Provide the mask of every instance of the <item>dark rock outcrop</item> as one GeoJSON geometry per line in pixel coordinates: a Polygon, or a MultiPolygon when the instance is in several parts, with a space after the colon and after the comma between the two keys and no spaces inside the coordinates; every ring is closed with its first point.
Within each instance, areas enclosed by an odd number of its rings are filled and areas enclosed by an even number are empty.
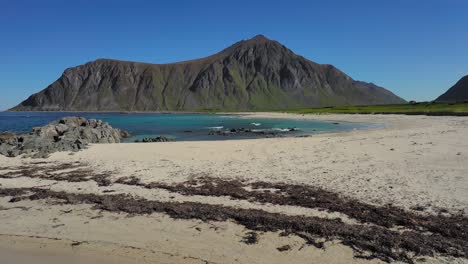
{"type": "Polygon", "coordinates": [[[18,135],[10,134],[2,134],[0,137],[0,154],[11,157],[14,157],[25,153],[27,157],[46,157],[51,153],[58,151],[77,151],[84,148],[90,143],[119,143],[123,137],[129,137],[128,132],[112,127],[107,123],[100,120],[88,119],[81,117],[64,117],[45,126],[33,128],[31,133],[18,135]]]}
{"type": "Polygon", "coordinates": [[[169,138],[165,136],[157,136],[159,137],[149,138],[144,138],[140,141],[141,140],[135,140],[135,142],[149,143],[154,142],[171,142],[176,140],[169,138]]]}
{"type": "Polygon", "coordinates": [[[208,134],[208,135],[213,136],[239,136],[254,135],[260,137],[264,137],[268,138],[275,137],[281,137],[285,136],[289,132],[295,132],[300,131],[296,128],[291,128],[276,130],[270,129],[272,130],[264,130],[239,128],[231,128],[233,129],[223,130],[211,130],[208,134]]]}
{"type": "Polygon", "coordinates": [[[458,81],[458,82],[447,91],[436,99],[436,101],[441,102],[459,102],[468,101],[468,75],[463,77],[458,81]]]}
{"type": "Polygon", "coordinates": [[[41,92],[33,95],[10,111],[176,111],[183,110],[187,111],[206,110],[264,110],[346,105],[395,104],[406,102],[386,89],[370,83],[356,81],[333,66],[318,64],[298,55],[279,43],[260,35],[250,39],[239,42],[214,55],[201,59],[169,64],[153,64],[101,59],[65,70],[61,77],[41,92]]]}

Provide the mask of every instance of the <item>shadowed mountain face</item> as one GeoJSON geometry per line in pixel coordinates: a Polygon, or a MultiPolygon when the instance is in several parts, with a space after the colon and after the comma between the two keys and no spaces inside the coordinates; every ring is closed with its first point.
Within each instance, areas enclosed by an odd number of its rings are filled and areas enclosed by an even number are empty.
{"type": "Polygon", "coordinates": [[[318,64],[297,55],[279,43],[260,35],[251,39],[239,42],[214,55],[201,59],[169,64],[152,64],[101,59],[65,70],[61,77],[41,92],[33,95],[11,110],[18,111],[123,111],[208,110],[265,110],[343,105],[359,105],[404,103],[405,101],[389,91],[375,85],[354,80],[333,66],[318,64]]]}
{"type": "Polygon", "coordinates": [[[436,101],[446,102],[467,101],[468,101],[468,75],[463,77],[460,80],[446,92],[437,98],[436,101]]]}

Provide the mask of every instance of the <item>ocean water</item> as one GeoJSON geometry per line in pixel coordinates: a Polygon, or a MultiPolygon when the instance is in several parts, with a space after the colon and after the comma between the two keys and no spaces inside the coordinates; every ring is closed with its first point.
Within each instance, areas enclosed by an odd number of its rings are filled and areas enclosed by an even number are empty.
{"type": "Polygon", "coordinates": [[[370,128],[376,124],[326,121],[300,120],[277,118],[255,118],[233,114],[191,114],[135,113],[115,113],[67,112],[0,112],[0,132],[26,133],[31,131],[33,127],[45,125],[50,122],[65,116],[82,116],[88,118],[100,119],[115,127],[131,132],[132,137],[124,141],[130,142],[147,137],[165,136],[170,137],[178,141],[211,140],[222,140],[261,137],[252,133],[228,136],[214,135],[209,135],[210,131],[217,130],[226,130],[243,128],[261,131],[275,131],[285,136],[296,136],[328,132],[336,132],[370,128]],[[289,131],[289,128],[294,128],[298,131],[289,131]]]}

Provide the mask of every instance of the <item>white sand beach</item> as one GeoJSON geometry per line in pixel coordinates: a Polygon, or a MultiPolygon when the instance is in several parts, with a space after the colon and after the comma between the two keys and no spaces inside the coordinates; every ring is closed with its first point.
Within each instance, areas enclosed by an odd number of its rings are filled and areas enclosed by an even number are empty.
{"type": "MultiPolygon", "coordinates": [[[[401,115],[300,115],[273,113],[249,113],[257,117],[313,119],[384,124],[381,128],[335,133],[318,134],[307,137],[276,138],[218,141],[108,144],[97,144],[77,153],[55,153],[46,159],[29,159],[0,157],[0,175],[20,166],[43,166],[31,164],[41,162],[57,165],[77,162],[96,172],[108,172],[113,180],[123,177],[135,176],[145,182],[179,183],[198,176],[205,176],[224,179],[238,179],[250,182],[259,181],[316,186],[365,203],[379,206],[392,205],[420,214],[453,213],[468,213],[468,117],[405,116],[401,115]]],[[[191,219],[173,219],[162,213],[147,215],[133,215],[95,210],[89,205],[71,205],[42,200],[32,201],[26,200],[10,203],[10,197],[1,197],[0,202],[0,247],[1,263],[29,263],[28,258],[38,259],[36,263],[381,263],[378,259],[367,260],[355,257],[353,250],[337,241],[326,242],[324,250],[305,244],[303,239],[295,235],[281,236],[279,232],[259,232],[258,243],[249,245],[240,241],[248,230],[232,221],[203,221],[191,219]],[[288,251],[276,250],[288,244],[288,251]]],[[[1,188],[38,187],[73,193],[125,193],[150,200],[180,202],[189,201],[292,215],[315,216],[330,219],[340,219],[346,223],[355,223],[356,219],[340,213],[287,205],[264,204],[247,200],[238,200],[223,196],[186,195],[161,189],[149,189],[121,184],[98,186],[95,181],[71,182],[24,177],[0,178],[1,188]]],[[[424,258],[425,263],[468,263],[467,259],[434,256],[424,258]]]]}

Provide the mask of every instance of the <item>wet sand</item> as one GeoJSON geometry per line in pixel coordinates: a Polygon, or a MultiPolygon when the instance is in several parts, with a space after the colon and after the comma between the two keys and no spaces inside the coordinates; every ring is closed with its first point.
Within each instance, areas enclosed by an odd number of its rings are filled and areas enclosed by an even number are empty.
{"type": "Polygon", "coordinates": [[[117,264],[121,263],[136,264],[141,262],[134,260],[120,258],[116,258],[109,256],[104,257],[99,255],[93,256],[88,256],[90,253],[78,253],[70,249],[66,249],[64,248],[59,250],[55,249],[46,250],[46,249],[29,248],[23,249],[4,247],[6,248],[0,248],[1,263],[22,264],[65,264],[63,263],[72,264],[117,264]]]}

